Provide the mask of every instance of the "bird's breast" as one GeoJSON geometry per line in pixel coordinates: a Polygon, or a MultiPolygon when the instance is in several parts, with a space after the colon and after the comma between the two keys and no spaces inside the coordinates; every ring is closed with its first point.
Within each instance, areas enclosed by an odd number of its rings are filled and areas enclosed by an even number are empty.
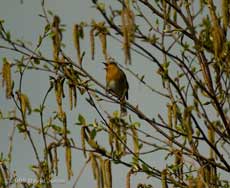
{"type": "Polygon", "coordinates": [[[108,89],[110,89],[114,91],[116,90],[117,86],[116,81],[114,80],[110,80],[107,85],[108,89]]]}

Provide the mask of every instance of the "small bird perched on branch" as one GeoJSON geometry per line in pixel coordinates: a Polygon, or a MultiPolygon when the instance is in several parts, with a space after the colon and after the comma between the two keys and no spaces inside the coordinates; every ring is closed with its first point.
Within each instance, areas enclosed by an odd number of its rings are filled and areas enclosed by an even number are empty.
{"type": "Polygon", "coordinates": [[[124,104],[125,104],[125,100],[128,99],[128,93],[129,85],[125,74],[118,66],[114,61],[109,62],[105,63],[104,62],[106,73],[106,88],[107,90],[111,90],[117,96],[120,101],[120,106],[121,116],[126,116],[127,114],[127,110],[124,104]]]}

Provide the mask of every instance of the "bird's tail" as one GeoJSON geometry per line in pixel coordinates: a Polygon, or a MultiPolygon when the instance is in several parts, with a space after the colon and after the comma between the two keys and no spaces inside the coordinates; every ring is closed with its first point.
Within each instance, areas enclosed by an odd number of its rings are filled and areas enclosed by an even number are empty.
{"type": "Polygon", "coordinates": [[[120,111],[121,117],[127,116],[127,108],[125,106],[125,100],[124,99],[120,101],[120,111]]]}

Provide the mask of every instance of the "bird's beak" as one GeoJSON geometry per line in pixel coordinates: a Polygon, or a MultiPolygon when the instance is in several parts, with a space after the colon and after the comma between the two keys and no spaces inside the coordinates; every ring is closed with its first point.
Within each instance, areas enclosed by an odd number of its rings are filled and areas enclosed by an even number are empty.
{"type": "Polygon", "coordinates": [[[105,71],[107,69],[107,65],[109,65],[105,62],[101,62],[105,65],[105,69],[104,67],[105,71]]]}

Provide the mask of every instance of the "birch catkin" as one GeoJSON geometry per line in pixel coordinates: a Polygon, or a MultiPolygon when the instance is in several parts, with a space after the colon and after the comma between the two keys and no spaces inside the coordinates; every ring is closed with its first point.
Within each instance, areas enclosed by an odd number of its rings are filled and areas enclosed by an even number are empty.
{"type": "Polygon", "coordinates": [[[197,178],[197,186],[196,184],[197,188],[203,188],[204,186],[204,171],[203,167],[200,167],[199,171],[198,169],[197,178]]]}
{"type": "Polygon", "coordinates": [[[73,92],[71,84],[68,84],[69,98],[70,111],[71,109],[72,111],[73,105],[73,94],[72,90],[73,92]]]}
{"type": "Polygon", "coordinates": [[[192,134],[193,136],[193,133],[191,118],[191,113],[192,107],[188,107],[184,110],[183,121],[183,125],[186,131],[188,140],[191,145],[193,141],[192,134]]]}
{"type": "Polygon", "coordinates": [[[31,107],[29,99],[27,95],[23,93],[17,91],[16,93],[19,101],[20,101],[21,105],[21,109],[22,113],[25,117],[26,113],[27,110],[29,115],[30,114],[32,110],[31,107]]]}
{"type": "Polygon", "coordinates": [[[223,26],[225,30],[226,31],[229,24],[229,15],[230,17],[229,10],[229,5],[230,1],[228,0],[222,0],[222,7],[221,7],[223,22],[223,26]]]}
{"type": "Polygon", "coordinates": [[[131,180],[132,170],[130,170],[126,176],[126,188],[131,188],[131,180]]]}
{"type": "Polygon", "coordinates": [[[168,126],[170,129],[170,136],[171,134],[170,146],[172,146],[172,140],[174,136],[173,131],[171,129],[173,129],[173,118],[172,120],[173,116],[173,109],[172,105],[168,104],[167,106],[168,112],[168,126]]]}
{"type": "Polygon", "coordinates": [[[112,188],[112,178],[111,165],[111,161],[108,159],[106,159],[104,163],[104,165],[106,176],[106,180],[105,181],[106,187],[111,188],[112,188]]]}
{"type": "MultiPolygon", "coordinates": [[[[215,145],[215,130],[211,127],[213,126],[209,126],[208,129],[208,136],[209,142],[213,145],[215,145]]],[[[212,148],[210,146],[210,152],[209,150],[210,156],[210,158],[213,159],[214,157],[214,152],[212,148]]]]}
{"type": "Polygon", "coordinates": [[[5,86],[5,94],[7,99],[10,99],[11,97],[12,91],[12,87],[11,72],[11,66],[9,62],[6,58],[3,59],[2,74],[2,85],[5,86]]]}
{"type": "Polygon", "coordinates": [[[137,131],[135,127],[132,127],[131,131],[132,131],[133,144],[134,148],[134,153],[137,155],[135,156],[139,156],[139,148],[138,135],[137,131]]]}
{"type": "Polygon", "coordinates": [[[130,7],[130,1],[128,0],[125,1],[125,6],[122,11],[121,14],[122,27],[123,37],[123,48],[125,57],[125,61],[126,65],[127,63],[131,64],[131,52],[130,47],[131,49],[131,44],[134,40],[134,35],[136,26],[135,25],[135,16],[133,12],[130,7]]]}
{"type": "Polygon", "coordinates": [[[55,82],[55,92],[56,100],[58,107],[58,115],[61,117],[63,113],[62,104],[63,88],[63,86],[61,78],[60,77],[56,79],[55,82]]]}
{"type": "Polygon", "coordinates": [[[3,171],[0,165],[0,185],[1,187],[5,187],[6,186],[6,182],[3,171]]]}
{"type": "Polygon", "coordinates": [[[178,150],[177,149],[174,153],[175,157],[175,164],[177,167],[177,172],[176,170],[177,175],[181,181],[182,179],[183,181],[183,160],[182,151],[178,150]]]}
{"type": "Polygon", "coordinates": [[[80,26],[77,24],[75,24],[73,30],[73,38],[75,49],[76,47],[77,55],[78,63],[81,65],[82,62],[81,57],[80,40],[80,26]]]}
{"type": "Polygon", "coordinates": [[[99,38],[101,42],[102,48],[102,52],[106,60],[107,58],[107,37],[105,32],[100,32],[99,34],[99,38]]]}
{"type": "Polygon", "coordinates": [[[99,178],[99,167],[97,162],[96,157],[93,153],[90,153],[90,157],[91,165],[93,173],[93,176],[95,180],[99,178]]]}
{"type": "Polygon", "coordinates": [[[69,96],[69,100],[70,110],[74,109],[73,108],[73,106],[76,107],[77,101],[77,91],[75,85],[71,83],[68,84],[69,96]]]}
{"type": "Polygon", "coordinates": [[[95,29],[92,25],[92,27],[90,31],[90,43],[91,55],[91,59],[94,60],[95,52],[95,40],[94,33],[95,29]]]}
{"type": "Polygon", "coordinates": [[[59,61],[59,55],[61,43],[62,36],[61,31],[59,27],[60,21],[60,19],[56,14],[53,19],[52,27],[53,37],[52,35],[53,47],[53,57],[54,61],[59,61]]]}
{"type": "Polygon", "coordinates": [[[161,178],[162,188],[168,188],[167,181],[167,169],[164,169],[161,173],[161,178]]]}
{"type": "Polygon", "coordinates": [[[134,39],[135,26],[134,15],[132,11],[130,9],[124,8],[122,11],[121,15],[122,23],[123,41],[123,48],[125,57],[125,61],[126,65],[128,62],[130,65],[131,61],[131,54],[130,50],[131,46],[131,43],[134,39]]]}
{"type": "Polygon", "coordinates": [[[87,157],[86,150],[86,146],[85,141],[87,138],[87,136],[85,132],[85,128],[83,125],[81,128],[81,137],[82,149],[85,159],[87,157]]]}
{"type": "Polygon", "coordinates": [[[221,56],[223,50],[224,36],[222,29],[220,28],[219,24],[214,24],[212,28],[213,45],[214,53],[215,57],[218,59],[222,56],[222,54],[221,56]]]}
{"type": "Polygon", "coordinates": [[[66,165],[67,171],[68,179],[69,181],[72,175],[73,177],[72,164],[72,154],[70,145],[69,143],[66,147],[66,165]]]}

